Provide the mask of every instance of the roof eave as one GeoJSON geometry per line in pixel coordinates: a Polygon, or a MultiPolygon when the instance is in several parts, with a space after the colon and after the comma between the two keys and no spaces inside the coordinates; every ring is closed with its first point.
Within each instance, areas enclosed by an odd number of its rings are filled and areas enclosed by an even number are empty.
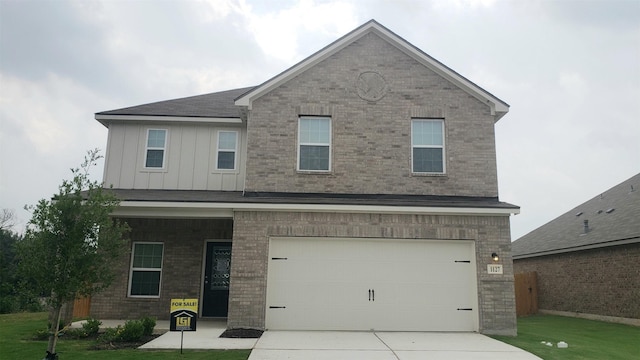
{"type": "Polygon", "coordinates": [[[238,124],[242,123],[242,119],[239,117],[208,117],[186,116],[174,116],[152,115],[106,115],[97,113],[95,116],[95,120],[99,121],[103,126],[108,127],[108,124],[113,121],[120,121],[163,122],[194,123],[209,123],[232,124],[238,124]]]}
{"type": "Polygon", "coordinates": [[[237,202],[188,202],[144,201],[121,201],[119,206],[112,215],[124,217],[151,217],[155,216],[164,217],[232,217],[233,212],[243,211],[298,212],[362,213],[389,214],[412,214],[478,216],[509,216],[519,210],[508,208],[447,207],[415,206],[354,205],[320,204],[271,203],[237,202]]]}

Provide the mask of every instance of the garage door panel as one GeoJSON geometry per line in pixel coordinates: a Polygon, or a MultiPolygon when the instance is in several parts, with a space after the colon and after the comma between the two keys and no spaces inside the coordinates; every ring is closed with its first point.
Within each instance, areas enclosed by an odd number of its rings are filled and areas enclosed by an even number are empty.
{"type": "Polygon", "coordinates": [[[468,241],[384,240],[279,238],[270,240],[270,257],[286,258],[286,260],[270,260],[268,274],[266,326],[271,329],[312,330],[368,330],[425,331],[477,331],[476,279],[473,243],[468,241]],[[457,311],[458,307],[472,310],[457,311]],[[273,310],[270,306],[280,307],[273,310]]]}

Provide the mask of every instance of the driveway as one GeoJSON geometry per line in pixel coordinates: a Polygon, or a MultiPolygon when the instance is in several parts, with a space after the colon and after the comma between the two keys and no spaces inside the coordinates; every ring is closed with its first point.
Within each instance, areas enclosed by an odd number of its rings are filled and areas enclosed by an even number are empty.
{"type": "Polygon", "coordinates": [[[522,350],[480,334],[472,333],[429,333],[407,332],[343,332],[321,331],[266,331],[258,341],[248,360],[406,360],[540,360],[540,358],[522,350]]]}

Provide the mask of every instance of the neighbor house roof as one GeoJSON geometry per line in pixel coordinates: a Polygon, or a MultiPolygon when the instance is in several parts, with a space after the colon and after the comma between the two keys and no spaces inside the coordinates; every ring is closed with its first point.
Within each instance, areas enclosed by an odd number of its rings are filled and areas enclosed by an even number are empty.
{"type": "Polygon", "coordinates": [[[640,173],[595,197],[520,238],[512,243],[512,252],[514,259],[533,257],[632,243],[640,242],[640,173]]]}
{"type": "Polygon", "coordinates": [[[151,103],[96,113],[95,118],[105,125],[110,121],[115,120],[162,120],[169,121],[174,120],[207,121],[213,119],[241,119],[241,107],[234,105],[234,99],[253,88],[254,87],[245,87],[236,89],[182,98],[151,103]]]}
{"type": "Polygon", "coordinates": [[[251,108],[252,101],[276,88],[356,41],[369,33],[373,33],[385,40],[415,60],[441,76],[490,107],[492,113],[497,121],[509,111],[509,105],[495,96],[443,64],[383,26],[374,20],[370,20],[354,30],[290,68],[244,94],[236,100],[236,104],[251,108]]]}

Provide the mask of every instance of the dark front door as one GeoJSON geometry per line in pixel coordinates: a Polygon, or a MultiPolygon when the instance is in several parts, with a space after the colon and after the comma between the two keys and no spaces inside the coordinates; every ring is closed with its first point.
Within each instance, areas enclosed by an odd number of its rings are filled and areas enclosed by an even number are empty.
{"type": "Polygon", "coordinates": [[[231,250],[231,243],[217,242],[207,242],[206,264],[204,282],[202,316],[209,317],[227,317],[228,311],[229,288],[230,274],[231,250]]]}

